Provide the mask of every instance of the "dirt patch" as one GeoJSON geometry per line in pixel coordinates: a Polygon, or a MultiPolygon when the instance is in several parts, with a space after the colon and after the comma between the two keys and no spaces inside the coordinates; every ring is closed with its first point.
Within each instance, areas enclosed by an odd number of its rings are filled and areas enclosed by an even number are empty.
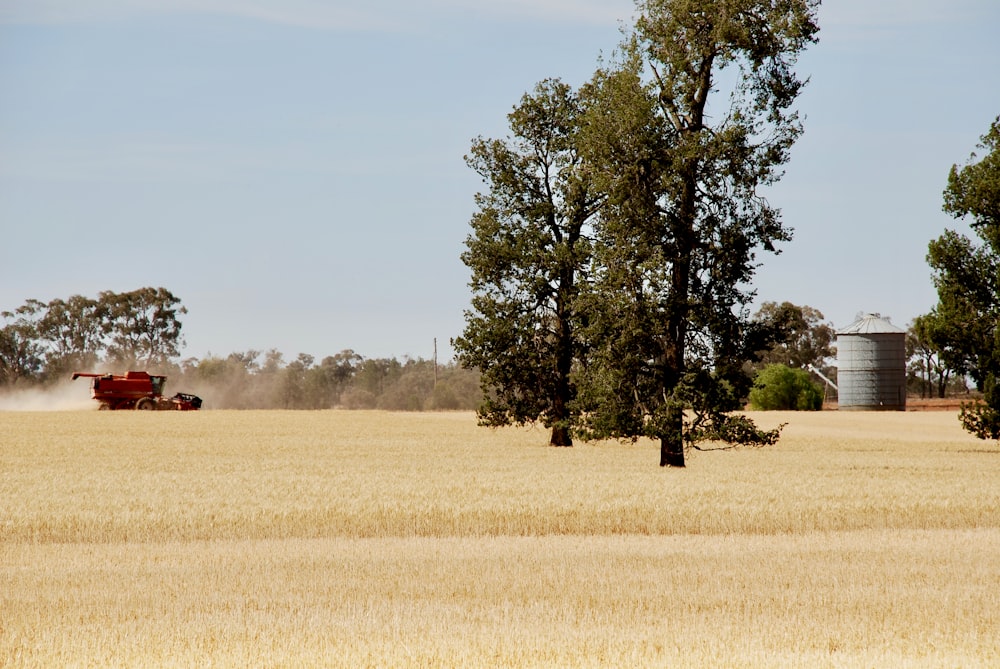
{"type": "Polygon", "coordinates": [[[907,398],[907,411],[958,411],[963,403],[974,401],[973,398],[907,398]]]}

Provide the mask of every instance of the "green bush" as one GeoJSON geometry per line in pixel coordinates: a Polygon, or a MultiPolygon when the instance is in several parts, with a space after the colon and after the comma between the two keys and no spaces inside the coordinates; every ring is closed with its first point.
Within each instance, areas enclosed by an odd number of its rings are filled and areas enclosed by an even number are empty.
{"type": "Polygon", "coordinates": [[[755,410],[818,410],[822,408],[823,398],[823,390],[819,385],[813,382],[808,372],[802,369],[792,368],[782,364],[774,364],[768,366],[757,375],[749,395],[750,407],[755,410]]]}
{"type": "Polygon", "coordinates": [[[994,374],[987,374],[984,383],[984,396],[983,401],[962,404],[959,419],[966,431],[983,440],[1000,440],[1000,384],[994,374]]]}

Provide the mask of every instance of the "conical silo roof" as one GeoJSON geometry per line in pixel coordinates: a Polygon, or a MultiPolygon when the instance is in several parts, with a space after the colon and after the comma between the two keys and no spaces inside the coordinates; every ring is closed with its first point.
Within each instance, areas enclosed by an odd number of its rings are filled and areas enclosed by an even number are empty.
{"type": "Polygon", "coordinates": [[[893,324],[886,318],[877,313],[869,313],[860,316],[850,325],[838,331],[836,335],[853,335],[874,334],[905,333],[905,330],[893,324]]]}

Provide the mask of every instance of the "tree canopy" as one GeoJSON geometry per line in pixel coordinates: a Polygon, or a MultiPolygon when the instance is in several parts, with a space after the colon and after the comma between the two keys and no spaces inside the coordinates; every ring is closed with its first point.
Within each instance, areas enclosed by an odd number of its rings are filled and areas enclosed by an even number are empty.
{"type": "Polygon", "coordinates": [[[793,368],[808,369],[811,365],[822,369],[825,361],[835,355],[836,351],[832,344],[836,335],[832,324],[824,321],[824,316],[822,312],[808,305],[799,306],[786,301],[781,303],[769,301],[763,303],[754,316],[755,321],[772,328],[776,341],[769,349],[760,352],[760,360],[753,366],[758,370],[773,364],[782,364],[793,368]]]}
{"type": "Polygon", "coordinates": [[[987,153],[980,157],[974,151],[964,166],[953,165],[949,173],[947,187],[944,193],[944,210],[956,217],[970,216],[978,233],[995,251],[1000,249],[1000,115],[992,123],[987,133],[983,135],[977,148],[987,153]]]}
{"type": "Polygon", "coordinates": [[[119,366],[130,367],[137,364],[145,368],[163,365],[178,355],[183,344],[181,316],[187,311],[167,288],[146,287],[123,293],[104,291],[95,299],[75,294],[65,300],[58,298],[45,303],[31,298],[15,310],[0,313],[7,322],[0,331],[0,381],[29,381],[63,377],[71,370],[90,367],[103,355],[119,366]]]}
{"type": "Polygon", "coordinates": [[[98,296],[108,323],[107,355],[113,360],[127,364],[138,364],[145,367],[161,364],[178,355],[182,344],[180,316],[188,311],[180,304],[181,300],[165,288],[146,287],[123,293],[103,292],[98,296]]]}
{"type": "Polygon", "coordinates": [[[966,429],[982,438],[1000,439],[1000,302],[1000,115],[992,123],[977,148],[987,153],[980,157],[974,151],[964,166],[952,165],[944,194],[943,210],[957,218],[971,217],[971,227],[981,241],[977,243],[951,229],[929,244],[927,260],[931,268],[939,300],[933,312],[937,328],[932,331],[934,346],[948,357],[948,363],[957,373],[970,375],[984,395],[983,402],[963,409],[960,417],[966,429]]]}

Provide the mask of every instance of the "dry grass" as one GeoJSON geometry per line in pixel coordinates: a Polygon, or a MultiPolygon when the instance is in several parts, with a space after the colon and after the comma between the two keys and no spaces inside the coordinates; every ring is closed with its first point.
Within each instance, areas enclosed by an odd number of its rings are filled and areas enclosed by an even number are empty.
{"type": "Polygon", "coordinates": [[[659,469],[655,445],[599,444],[547,449],[543,431],[480,429],[470,414],[214,411],[195,414],[121,412],[0,413],[0,501],[0,665],[7,666],[835,666],[1000,666],[1000,484],[1000,449],[963,434],[953,413],[872,413],[756,414],[761,423],[789,422],[779,446],[766,450],[694,455],[686,471],[659,469]]]}

